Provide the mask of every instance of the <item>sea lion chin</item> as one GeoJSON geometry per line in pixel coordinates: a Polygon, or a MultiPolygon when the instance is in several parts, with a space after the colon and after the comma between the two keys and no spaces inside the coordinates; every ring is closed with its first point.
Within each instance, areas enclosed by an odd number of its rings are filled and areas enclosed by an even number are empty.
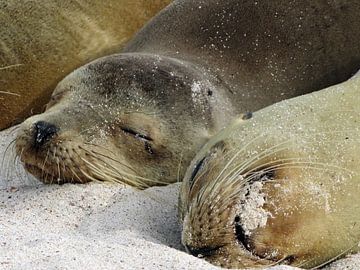
{"type": "Polygon", "coordinates": [[[190,253],[204,258],[214,264],[229,268],[256,267],[284,264],[305,268],[318,268],[349,253],[359,251],[360,231],[359,218],[360,170],[360,146],[357,135],[360,129],[358,118],[360,114],[359,105],[360,76],[356,76],[344,83],[310,94],[280,102],[254,113],[251,119],[239,118],[213,138],[199,152],[186,173],[180,193],[180,216],[183,223],[182,242],[190,253]]]}
{"type": "Polygon", "coordinates": [[[222,122],[216,113],[222,99],[218,95],[205,71],[197,69],[188,63],[169,58],[143,54],[119,54],[99,59],[77,70],[64,79],[55,90],[47,107],[45,113],[31,117],[21,125],[16,142],[17,153],[28,171],[46,183],[101,181],[120,182],[143,188],[156,184],[160,185],[177,181],[176,173],[169,174],[181,169],[181,158],[190,159],[195,153],[197,145],[202,145],[210,135],[211,129],[218,130],[222,122]],[[185,124],[178,124],[171,116],[183,110],[187,113],[178,114],[178,120],[185,124]],[[202,87],[197,89],[197,84],[202,87]]]}

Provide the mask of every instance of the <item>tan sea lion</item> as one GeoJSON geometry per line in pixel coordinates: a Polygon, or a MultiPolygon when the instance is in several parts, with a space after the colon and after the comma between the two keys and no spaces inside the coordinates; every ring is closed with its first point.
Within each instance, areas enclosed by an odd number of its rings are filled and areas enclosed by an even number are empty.
{"type": "Polygon", "coordinates": [[[70,74],[57,86],[46,112],[25,121],[21,128],[16,142],[17,152],[27,169],[45,182],[86,182],[92,180],[125,182],[141,188],[151,185],[171,183],[181,179],[190,161],[203,144],[240,112],[253,111],[280,100],[302,94],[345,79],[355,72],[360,65],[360,35],[360,2],[339,0],[330,4],[323,0],[298,2],[281,0],[273,1],[188,1],[173,2],[145,26],[126,47],[122,54],[108,56],[94,61],[70,74]]]}
{"type": "Polygon", "coordinates": [[[229,268],[263,267],[282,263],[305,268],[318,268],[336,259],[352,252],[359,251],[360,235],[360,145],[359,141],[360,123],[360,75],[341,84],[313,93],[280,102],[254,113],[252,118],[247,120],[239,118],[213,138],[199,153],[190,165],[180,191],[180,215],[183,222],[182,242],[190,253],[204,258],[214,264],[229,268]]]}
{"type": "Polygon", "coordinates": [[[147,21],[171,0],[117,0],[103,1],[81,0],[55,0],[39,1],[17,0],[8,1],[0,0],[0,130],[27,117],[32,113],[40,113],[48,101],[55,86],[65,75],[89,61],[111,53],[118,52],[126,41],[147,21]]]}

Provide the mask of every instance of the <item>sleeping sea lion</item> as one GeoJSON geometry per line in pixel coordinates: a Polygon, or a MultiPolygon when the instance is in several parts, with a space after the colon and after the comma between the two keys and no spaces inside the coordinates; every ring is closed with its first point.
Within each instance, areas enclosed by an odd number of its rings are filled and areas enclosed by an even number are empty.
{"type": "Polygon", "coordinates": [[[360,233],[360,145],[359,141],[360,121],[360,75],[345,82],[320,91],[280,102],[254,113],[251,119],[239,118],[213,138],[198,154],[187,171],[180,193],[180,215],[183,222],[182,242],[190,253],[204,258],[212,263],[223,267],[234,268],[264,267],[282,263],[304,268],[318,268],[349,253],[359,251],[360,233]]]}
{"type": "Polygon", "coordinates": [[[313,1],[257,1],[217,0],[189,1],[174,1],[146,25],[125,48],[123,52],[96,60],[74,71],[57,86],[45,113],[27,119],[20,128],[16,142],[17,153],[29,171],[45,182],[86,182],[91,180],[124,182],[142,188],[153,185],[171,183],[181,179],[189,163],[201,146],[240,112],[253,111],[283,99],[309,92],[346,79],[358,69],[360,64],[360,2],[340,0],[331,2],[321,0],[313,1]]]}

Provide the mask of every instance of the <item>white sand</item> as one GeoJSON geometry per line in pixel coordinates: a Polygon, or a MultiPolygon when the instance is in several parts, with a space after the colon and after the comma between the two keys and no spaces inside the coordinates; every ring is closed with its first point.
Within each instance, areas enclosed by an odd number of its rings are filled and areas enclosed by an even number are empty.
{"type": "MultiPolygon", "coordinates": [[[[204,261],[184,253],[180,241],[180,226],[177,219],[177,208],[178,184],[165,187],[152,188],[142,192],[116,185],[102,184],[72,185],[43,185],[26,175],[19,164],[15,165],[11,163],[10,152],[7,152],[4,164],[1,168],[0,175],[0,269],[136,269],[217,269],[204,261]]],[[[360,256],[354,256],[337,262],[329,269],[360,269],[360,256]]],[[[0,134],[0,161],[7,146],[14,136],[5,131],[0,134]]],[[[280,266],[271,269],[283,270],[296,268],[280,266]]]]}

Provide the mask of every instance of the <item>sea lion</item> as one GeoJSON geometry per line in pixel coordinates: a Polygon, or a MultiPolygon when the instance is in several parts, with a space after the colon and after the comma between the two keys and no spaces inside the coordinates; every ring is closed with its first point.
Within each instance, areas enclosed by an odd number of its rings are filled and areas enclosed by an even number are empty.
{"type": "Polygon", "coordinates": [[[349,253],[359,251],[360,233],[360,166],[359,120],[360,112],[360,75],[341,84],[313,93],[280,102],[254,113],[250,119],[239,118],[209,141],[193,160],[185,176],[180,193],[180,216],[183,221],[182,242],[190,253],[203,257],[211,263],[229,268],[240,268],[268,266],[282,263],[305,268],[317,268],[349,253]]]}
{"type": "Polygon", "coordinates": [[[119,51],[125,42],[147,21],[171,0],[112,0],[108,1],[74,0],[57,0],[38,1],[16,0],[0,0],[0,54],[0,131],[32,114],[41,112],[48,101],[55,86],[62,78],[70,72],[93,59],[119,51]]]}
{"type": "Polygon", "coordinates": [[[360,65],[360,19],[360,5],[358,1],[338,1],[330,3],[321,0],[300,2],[280,0],[274,1],[189,1],[173,2],[143,28],[121,53],[96,60],[70,74],[57,86],[46,112],[29,119],[21,126],[16,144],[17,152],[27,169],[45,182],[84,182],[92,180],[126,182],[142,188],[151,185],[172,183],[182,178],[189,163],[201,146],[240,112],[253,111],[280,100],[302,94],[345,79],[354,73],[360,65]]]}

